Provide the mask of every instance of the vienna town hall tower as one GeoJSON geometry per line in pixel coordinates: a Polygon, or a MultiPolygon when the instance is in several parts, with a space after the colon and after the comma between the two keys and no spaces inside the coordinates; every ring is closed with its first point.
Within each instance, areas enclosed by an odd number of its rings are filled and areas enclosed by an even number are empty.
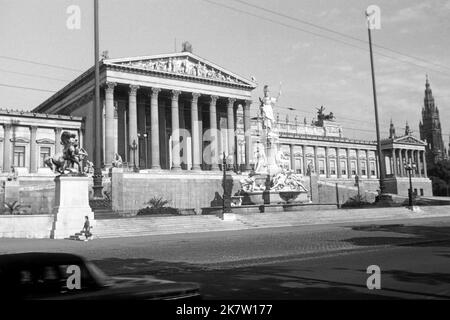
{"type": "Polygon", "coordinates": [[[441,129],[441,126],[439,114],[439,110],[435,103],[431,88],[429,82],[427,75],[426,81],[426,85],[424,101],[424,106],[422,109],[422,120],[419,125],[420,131],[420,138],[427,143],[426,152],[426,159],[428,164],[434,164],[437,162],[448,158],[447,152],[444,146],[441,129]]]}

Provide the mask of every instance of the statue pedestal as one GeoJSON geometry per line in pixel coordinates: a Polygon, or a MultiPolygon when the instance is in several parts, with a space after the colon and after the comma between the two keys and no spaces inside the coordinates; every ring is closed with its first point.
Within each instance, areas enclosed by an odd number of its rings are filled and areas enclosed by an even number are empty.
{"type": "Polygon", "coordinates": [[[55,178],[55,205],[54,209],[55,219],[52,234],[52,238],[57,239],[62,239],[67,238],[82,230],[85,220],[85,216],[88,216],[90,221],[91,226],[95,226],[94,214],[89,205],[89,193],[88,189],[90,178],[86,176],[68,176],[62,175],[55,178]]]}

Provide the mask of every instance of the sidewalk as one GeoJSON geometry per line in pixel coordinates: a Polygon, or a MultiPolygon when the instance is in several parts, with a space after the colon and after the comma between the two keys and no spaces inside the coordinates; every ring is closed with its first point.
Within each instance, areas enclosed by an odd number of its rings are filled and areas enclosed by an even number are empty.
{"type": "Polygon", "coordinates": [[[136,217],[124,219],[104,219],[96,221],[96,226],[94,233],[96,238],[128,237],[186,233],[224,231],[279,227],[356,222],[371,222],[379,220],[410,219],[416,218],[445,217],[450,216],[450,206],[425,206],[419,208],[419,211],[412,211],[405,207],[387,208],[353,209],[346,209],[288,212],[245,214],[231,214],[232,221],[222,220],[216,216],[210,215],[179,216],[167,217],[136,217]]]}

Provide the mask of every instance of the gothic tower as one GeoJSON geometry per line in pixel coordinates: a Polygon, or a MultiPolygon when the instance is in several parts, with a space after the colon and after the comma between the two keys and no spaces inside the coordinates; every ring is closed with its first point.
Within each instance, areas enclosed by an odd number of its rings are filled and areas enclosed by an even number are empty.
{"type": "Polygon", "coordinates": [[[443,141],[439,114],[439,110],[435,103],[431,88],[429,83],[428,76],[426,78],[426,86],[425,91],[424,106],[422,109],[422,120],[419,125],[420,133],[420,138],[427,143],[426,153],[427,163],[431,164],[447,158],[447,153],[443,141]]]}

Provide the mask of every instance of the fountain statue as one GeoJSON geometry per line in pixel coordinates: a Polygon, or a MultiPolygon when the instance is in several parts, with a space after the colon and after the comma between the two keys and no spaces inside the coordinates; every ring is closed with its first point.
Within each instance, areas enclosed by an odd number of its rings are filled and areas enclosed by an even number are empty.
{"type": "Polygon", "coordinates": [[[256,162],[254,170],[241,180],[241,187],[239,194],[248,195],[253,204],[267,203],[267,195],[269,193],[270,203],[274,203],[291,202],[295,200],[298,202],[306,202],[308,192],[303,183],[303,176],[290,170],[283,169],[281,165],[279,137],[276,126],[274,126],[273,108],[278,100],[280,93],[277,98],[270,97],[267,84],[264,88],[264,97],[259,99],[261,103],[259,111],[260,115],[258,118],[262,129],[260,139],[257,143],[254,158],[256,162]]]}

